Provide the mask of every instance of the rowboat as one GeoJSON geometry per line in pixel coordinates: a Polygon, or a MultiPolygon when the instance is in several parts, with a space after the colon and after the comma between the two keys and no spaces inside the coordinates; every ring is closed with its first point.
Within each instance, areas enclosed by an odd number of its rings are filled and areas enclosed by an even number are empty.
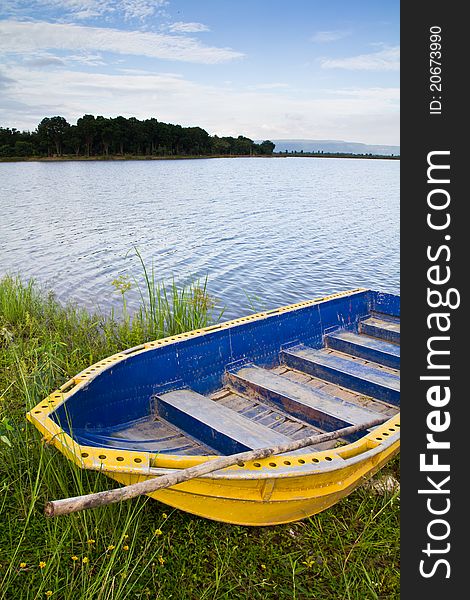
{"type": "Polygon", "coordinates": [[[124,486],[164,476],[222,457],[259,448],[282,446],[289,442],[349,427],[353,432],[346,436],[261,459],[244,462],[147,494],[165,504],[209,519],[243,525],[271,525],[304,519],[335,504],[376,472],[399,451],[400,438],[399,389],[400,296],[360,288],[248,316],[133,347],[90,366],[47,397],[26,415],[44,437],[78,467],[101,471],[124,486]],[[383,424],[364,428],[378,417],[383,424]]]}

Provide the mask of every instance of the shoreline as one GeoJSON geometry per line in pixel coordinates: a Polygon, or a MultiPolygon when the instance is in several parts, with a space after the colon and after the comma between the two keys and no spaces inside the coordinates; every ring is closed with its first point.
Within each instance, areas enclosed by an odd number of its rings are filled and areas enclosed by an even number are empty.
{"type": "Polygon", "coordinates": [[[270,158],[291,158],[295,157],[310,158],[340,158],[363,159],[371,159],[400,160],[400,156],[388,155],[370,155],[331,153],[315,154],[317,153],[278,153],[270,155],[186,155],[164,156],[133,156],[129,155],[91,156],[74,156],[68,155],[64,156],[42,157],[0,157],[0,163],[13,162],[55,162],[94,161],[100,162],[117,161],[137,161],[182,160],[193,160],[222,158],[226,159],[257,158],[263,159],[270,158]]]}

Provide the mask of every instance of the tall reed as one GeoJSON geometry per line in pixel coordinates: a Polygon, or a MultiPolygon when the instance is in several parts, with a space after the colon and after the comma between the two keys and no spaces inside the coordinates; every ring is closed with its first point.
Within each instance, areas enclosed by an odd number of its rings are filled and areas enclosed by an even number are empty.
{"type": "Polygon", "coordinates": [[[212,323],[220,320],[224,311],[223,307],[214,317],[216,305],[215,299],[209,295],[207,288],[207,276],[201,285],[200,281],[191,282],[185,286],[178,287],[173,279],[168,285],[157,279],[153,262],[149,271],[139,250],[135,248],[135,252],[140,262],[144,278],[144,287],[137,284],[141,301],[138,313],[134,318],[145,331],[147,336],[155,339],[205,327],[212,323]]]}

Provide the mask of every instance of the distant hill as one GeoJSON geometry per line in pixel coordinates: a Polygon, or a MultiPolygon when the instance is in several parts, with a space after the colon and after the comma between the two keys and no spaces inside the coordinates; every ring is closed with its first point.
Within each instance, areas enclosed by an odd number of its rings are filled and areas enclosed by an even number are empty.
{"type": "Polygon", "coordinates": [[[288,151],[289,152],[302,152],[349,153],[357,154],[394,155],[396,156],[400,154],[400,146],[384,145],[371,145],[360,143],[337,140],[304,140],[300,139],[292,140],[273,140],[271,142],[275,143],[275,153],[288,151]]]}

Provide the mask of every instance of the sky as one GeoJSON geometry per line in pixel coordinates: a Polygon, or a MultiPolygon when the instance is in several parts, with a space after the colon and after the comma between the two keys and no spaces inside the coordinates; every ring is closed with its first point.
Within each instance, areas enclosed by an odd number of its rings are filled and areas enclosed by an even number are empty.
{"type": "Polygon", "coordinates": [[[43,117],[62,115],[73,125],[82,114],[147,118],[188,126],[201,126],[212,135],[244,135],[252,139],[330,139],[399,146],[399,0],[112,0],[0,0],[0,126],[34,130],[43,117]]]}

